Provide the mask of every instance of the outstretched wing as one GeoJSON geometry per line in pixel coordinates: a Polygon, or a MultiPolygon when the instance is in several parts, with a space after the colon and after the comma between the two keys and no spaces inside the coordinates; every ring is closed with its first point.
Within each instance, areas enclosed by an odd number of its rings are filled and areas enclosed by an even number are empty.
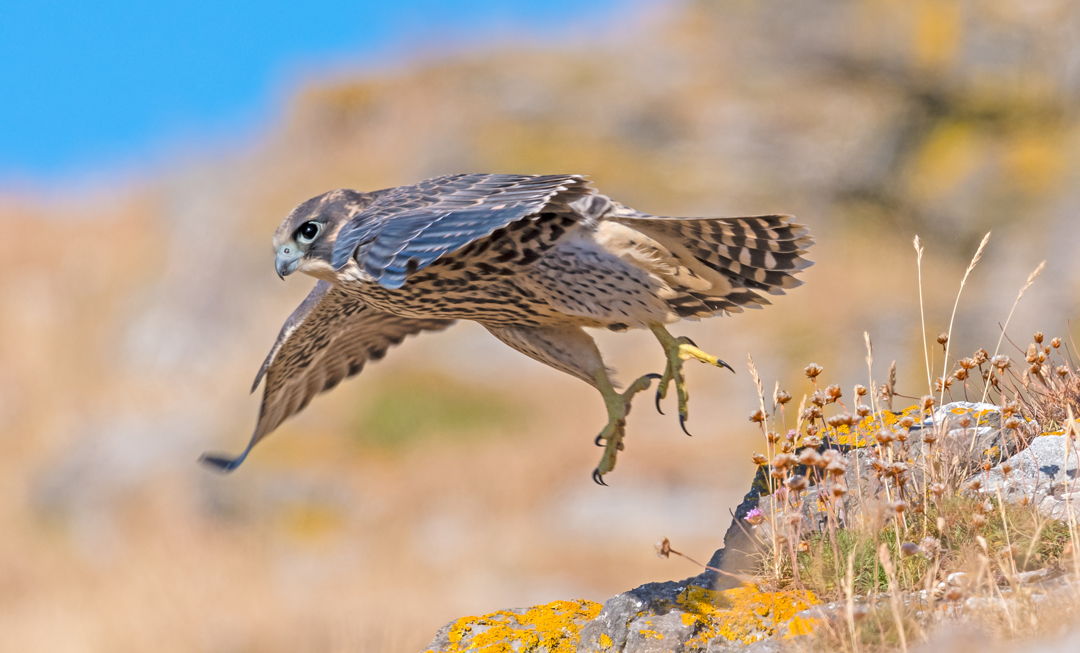
{"type": "Polygon", "coordinates": [[[333,255],[333,267],[341,268],[354,256],[361,245],[368,244],[358,262],[382,286],[393,289],[401,287],[409,274],[511,223],[544,210],[561,212],[569,210],[569,204],[592,192],[584,178],[577,175],[551,175],[537,176],[481,174],[469,174],[434,178],[416,185],[392,190],[381,196],[367,209],[344,226],[338,236],[333,255]]]}
{"type": "Polygon", "coordinates": [[[270,433],[286,419],[304,408],[316,394],[332,389],[343,380],[359,373],[367,361],[381,359],[390,347],[399,343],[407,336],[424,331],[439,331],[451,325],[453,320],[405,318],[375,309],[325,281],[319,281],[303,303],[290,315],[256,377],[252,392],[265,377],[264,393],[254,433],[246,449],[236,458],[206,454],[201,460],[224,471],[232,471],[242,462],[255,444],[270,433]]]}

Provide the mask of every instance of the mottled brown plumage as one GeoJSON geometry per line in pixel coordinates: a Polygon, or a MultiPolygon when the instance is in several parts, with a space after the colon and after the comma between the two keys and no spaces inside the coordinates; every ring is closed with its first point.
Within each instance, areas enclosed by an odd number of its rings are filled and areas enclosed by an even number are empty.
{"type": "MultiPolygon", "coordinates": [[[[303,203],[286,218],[275,234],[276,266],[281,276],[299,270],[322,280],[287,323],[263,368],[267,379],[259,421],[248,449],[321,391],[358,372],[365,359],[378,357],[408,334],[444,328],[457,318],[477,321],[505,343],[527,355],[588,382],[603,393],[610,421],[598,439],[606,449],[594,479],[611,470],[622,441],[631,396],[649,385],[649,376],[636,380],[624,394],[615,392],[594,342],[580,327],[648,328],[658,336],[669,361],[658,392],[658,403],[673,380],[679,393],[680,419],[687,417],[682,361],[693,358],[716,365],[726,364],[666,332],[667,323],[758,308],[770,302],[760,293],[779,294],[802,283],[793,276],[811,263],[802,256],[813,241],[805,228],[782,215],[741,218],[664,218],[637,212],[596,193],[582,176],[570,175],[528,176],[475,174],[440,177],[414,185],[367,193],[348,190],[333,191],[303,203]]],[[[248,451],[237,460],[209,456],[208,461],[226,470],[236,467],[248,451]]]]}

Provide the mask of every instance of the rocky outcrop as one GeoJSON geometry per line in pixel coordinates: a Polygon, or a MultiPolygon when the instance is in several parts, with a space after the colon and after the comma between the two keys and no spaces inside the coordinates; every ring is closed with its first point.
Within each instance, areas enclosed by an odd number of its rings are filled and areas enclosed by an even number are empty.
{"type": "MultiPolygon", "coordinates": [[[[801,590],[767,591],[749,581],[758,567],[762,543],[771,539],[773,529],[797,542],[806,532],[837,528],[874,516],[867,508],[900,499],[907,484],[920,486],[946,472],[968,480],[967,488],[1011,501],[1032,502],[1047,516],[1060,519],[1080,503],[1080,487],[1075,487],[1080,467],[1080,450],[1064,435],[1041,435],[1037,422],[1010,415],[1004,421],[997,405],[954,401],[922,419],[917,406],[900,412],[882,411],[836,425],[827,439],[791,450],[784,478],[802,477],[800,484],[770,482],[770,465],[763,463],[724,537],[724,547],[715,553],[702,574],[680,581],[648,583],[607,600],[603,605],[587,601],[560,601],[541,606],[460,619],[442,628],[426,651],[433,653],[468,651],[531,653],[609,652],[614,653],[719,653],[727,651],[778,652],[795,649],[799,639],[824,623],[843,631],[852,614],[882,609],[885,603],[854,596],[852,604],[821,604],[812,593],[801,590]],[[833,510],[827,513],[828,497],[833,497],[833,510]]],[[[989,597],[970,595],[965,585],[966,573],[955,573],[928,590],[903,594],[902,603],[938,623],[962,618],[965,611],[1010,610],[1078,590],[1078,579],[1044,569],[1023,573],[989,597]]]]}

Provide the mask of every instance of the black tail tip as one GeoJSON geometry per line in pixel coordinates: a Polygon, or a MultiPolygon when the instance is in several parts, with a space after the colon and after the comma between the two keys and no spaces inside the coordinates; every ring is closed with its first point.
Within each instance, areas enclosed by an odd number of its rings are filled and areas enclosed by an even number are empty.
{"type": "Polygon", "coordinates": [[[229,473],[238,468],[247,455],[243,455],[233,458],[228,457],[221,455],[203,454],[199,459],[199,463],[204,465],[213,470],[223,473],[229,473]]]}

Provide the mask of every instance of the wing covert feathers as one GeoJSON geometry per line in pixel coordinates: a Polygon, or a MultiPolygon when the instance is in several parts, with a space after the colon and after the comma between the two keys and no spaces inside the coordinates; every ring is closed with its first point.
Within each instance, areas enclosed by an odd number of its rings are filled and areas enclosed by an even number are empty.
{"type": "Polygon", "coordinates": [[[545,210],[566,211],[571,203],[593,192],[584,178],[577,175],[511,175],[469,174],[435,178],[413,186],[398,188],[384,194],[341,229],[334,251],[333,266],[339,269],[355,256],[366,273],[382,286],[393,289],[401,287],[409,274],[513,222],[545,210]],[[367,244],[362,256],[358,256],[358,249],[367,244]]]}
{"type": "Polygon", "coordinates": [[[379,311],[324,281],[319,281],[310,294],[287,320],[256,377],[252,391],[265,379],[264,391],[256,427],[247,448],[236,458],[211,455],[204,455],[202,461],[228,472],[240,464],[254,445],[274,430],[287,418],[303,409],[315,395],[334,388],[343,380],[359,373],[367,361],[381,359],[390,347],[400,343],[405,337],[424,331],[439,331],[451,325],[453,320],[405,318],[379,311]]]}

